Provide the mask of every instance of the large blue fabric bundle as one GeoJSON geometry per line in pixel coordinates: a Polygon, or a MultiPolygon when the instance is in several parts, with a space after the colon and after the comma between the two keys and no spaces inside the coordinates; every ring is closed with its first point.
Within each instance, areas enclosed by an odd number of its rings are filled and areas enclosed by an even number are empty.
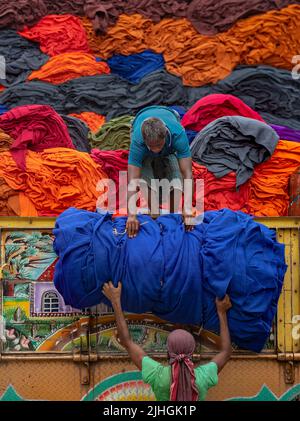
{"type": "Polygon", "coordinates": [[[137,313],[151,312],[168,321],[178,323],[203,325],[204,328],[219,333],[219,325],[215,304],[215,296],[221,298],[228,292],[233,305],[228,314],[229,326],[233,342],[240,347],[258,352],[262,349],[268,337],[276,310],[286,268],[284,257],[284,245],[277,243],[275,232],[256,222],[248,215],[228,210],[206,212],[202,223],[198,225],[190,233],[185,231],[180,215],[167,215],[159,217],[156,221],[145,215],[138,216],[142,226],[137,237],[129,240],[125,232],[126,217],[113,218],[108,214],[101,214],[70,208],[58,217],[54,231],[55,238],[54,249],[60,258],[56,266],[54,282],[56,287],[64,298],[66,304],[79,308],[92,306],[101,302],[108,303],[102,292],[103,283],[110,279],[115,283],[122,281],[122,304],[125,311],[137,313]]]}
{"type": "Polygon", "coordinates": [[[111,72],[116,74],[132,83],[140,83],[140,82],[144,76],[157,70],[164,68],[164,59],[162,54],[158,54],[153,52],[149,50],[145,50],[145,51],[127,56],[119,54],[113,55],[108,61],[111,72]]]}

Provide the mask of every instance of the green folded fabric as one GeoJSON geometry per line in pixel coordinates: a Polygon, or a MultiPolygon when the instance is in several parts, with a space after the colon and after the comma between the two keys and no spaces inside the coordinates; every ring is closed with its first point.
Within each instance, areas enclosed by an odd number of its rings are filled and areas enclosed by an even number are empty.
{"type": "Polygon", "coordinates": [[[102,126],[98,132],[96,133],[89,132],[89,140],[91,148],[97,148],[101,150],[128,150],[130,145],[130,133],[132,122],[135,117],[128,115],[123,116],[115,118],[110,120],[102,126]]]}

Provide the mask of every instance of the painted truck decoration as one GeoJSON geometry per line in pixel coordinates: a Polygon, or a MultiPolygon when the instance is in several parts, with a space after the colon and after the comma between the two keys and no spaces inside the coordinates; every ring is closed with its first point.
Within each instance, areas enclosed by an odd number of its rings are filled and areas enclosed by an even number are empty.
{"type": "MultiPolygon", "coordinates": [[[[66,305],[54,286],[53,281],[54,269],[57,258],[53,250],[53,241],[52,228],[55,220],[51,218],[36,218],[33,224],[30,218],[19,218],[18,228],[9,228],[14,224],[9,218],[0,218],[1,247],[0,252],[0,287],[1,291],[0,356],[13,355],[69,354],[92,353],[104,358],[110,358],[114,367],[114,373],[95,381],[83,391],[80,400],[154,400],[150,386],[143,384],[139,372],[118,369],[118,358],[126,354],[115,338],[115,324],[111,308],[102,304],[94,308],[76,309],[66,305]]],[[[292,318],[300,308],[299,295],[299,221],[295,218],[285,218],[285,227],[274,223],[272,227],[277,230],[278,240],[286,243],[287,260],[291,269],[286,276],[285,285],[279,305],[279,313],[269,340],[263,353],[267,357],[291,349],[294,355],[299,354],[299,344],[286,336],[286,330],[292,331],[292,318]]],[[[141,315],[128,314],[129,327],[134,340],[143,346],[148,353],[154,355],[165,355],[167,334],[175,327],[149,314],[141,315]]],[[[300,391],[296,376],[283,394],[270,389],[267,385],[261,384],[259,388],[241,397],[237,387],[236,399],[257,400],[283,400],[298,399],[300,391]]],[[[212,333],[206,332],[196,327],[190,327],[198,342],[197,353],[202,354],[214,351],[218,342],[218,337],[212,333]]],[[[4,389],[0,382],[0,400],[29,400],[20,393],[16,384],[7,382],[4,389]]]]}

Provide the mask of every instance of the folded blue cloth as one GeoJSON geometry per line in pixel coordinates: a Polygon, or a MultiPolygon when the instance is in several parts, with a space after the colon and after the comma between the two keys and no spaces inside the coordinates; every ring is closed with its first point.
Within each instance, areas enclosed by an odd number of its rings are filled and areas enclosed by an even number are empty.
{"type": "Polygon", "coordinates": [[[112,73],[114,73],[134,84],[139,83],[144,76],[157,70],[164,68],[164,59],[162,54],[158,54],[153,52],[149,50],[146,50],[141,53],[134,54],[127,56],[119,54],[118,55],[114,55],[107,61],[112,73]]]}
{"type": "Polygon", "coordinates": [[[102,292],[103,283],[111,279],[115,285],[122,280],[122,306],[125,311],[137,313],[151,312],[168,321],[175,323],[202,325],[206,329],[219,333],[219,324],[215,303],[216,296],[222,298],[227,292],[230,296],[233,306],[228,313],[228,322],[232,340],[237,346],[257,352],[261,351],[268,337],[276,310],[286,268],[284,254],[284,245],[277,242],[275,232],[256,222],[248,215],[227,210],[205,212],[203,223],[195,226],[194,231],[186,232],[180,215],[169,215],[161,216],[155,221],[147,215],[138,216],[141,225],[137,238],[129,239],[125,231],[127,217],[112,218],[110,214],[101,214],[70,208],[61,214],[56,220],[54,248],[59,258],[55,271],[54,284],[68,305],[78,308],[90,307],[101,302],[109,304],[102,292]]]}
{"type": "Polygon", "coordinates": [[[185,129],[186,133],[186,134],[187,135],[190,145],[198,133],[197,131],[196,131],[185,129]]]}
{"type": "Polygon", "coordinates": [[[5,106],[1,105],[0,106],[0,115],[8,111],[8,110],[5,106]]]}

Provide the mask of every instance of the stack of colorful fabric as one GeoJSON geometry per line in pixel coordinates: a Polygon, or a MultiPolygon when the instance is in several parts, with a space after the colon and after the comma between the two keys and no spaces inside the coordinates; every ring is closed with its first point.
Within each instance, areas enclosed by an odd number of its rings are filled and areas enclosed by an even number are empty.
{"type": "MultiPolygon", "coordinates": [[[[36,0],[30,7],[25,0],[10,3],[0,14],[0,42],[0,49],[6,60],[6,78],[1,80],[0,113],[10,110],[0,122],[5,135],[12,138],[9,146],[2,141],[4,150],[8,147],[22,170],[26,170],[27,149],[39,153],[49,147],[65,147],[88,153],[94,148],[92,157],[111,174],[112,164],[117,168],[124,168],[130,143],[130,128],[133,117],[143,107],[156,104],[172,106],[179,110],[196,159],[208,168],[193,163],[194,178],[203,178],[206,184],[205,209],[218,209],[223,206],[259,215],[286,215],[288,210],[288,184],[290,175],[297,166],[300,135],[300,116],[298,96],[300,80],[291,76],[292,56],[298,54],[300,25],[298,17],[300,6],[291,1],[258,0],[229,2],[224,0],[218,6],[211,0],[165,0],[161,2],[150,0],[144,2],[107,0],[100,3],[95,0],[68,0],[64,1],[36,0]],[[196,157],[196,151],[204,150],[206,133],[217,126],[216,120],[236,116],[257,121],[253,125],[258,128],[258,122],[270,124],[278,135],[268,153],[272,155],[268,161],[262,162],[266,157],[264,149],[253,160],[253,174],[241,179],[231,157],[228,162],[227,175],[222,176],[216,156],[212,154],[211,142],[207,142],[205,158],[196,157]],[[19,126],[17,114],[27,109],[27,116],[19,126]],[[219,179],[211,171],[217,165],[219,179]],[[273,153],[279,135],[281,140],[273,153]],[[274,164],[273,178],[269,175],[274,164]],[[7,47],[7,38],[13,47],[7,47]],[[278,174],[278,167],[284,169],[278,174]]],[[[228,159],[222,147],[218,153],[228,159]]],[[[237,142],[236,132],[231,141],[237,142]]],[[[221,144],[225,137],[221,134],[221,144]]]]}

